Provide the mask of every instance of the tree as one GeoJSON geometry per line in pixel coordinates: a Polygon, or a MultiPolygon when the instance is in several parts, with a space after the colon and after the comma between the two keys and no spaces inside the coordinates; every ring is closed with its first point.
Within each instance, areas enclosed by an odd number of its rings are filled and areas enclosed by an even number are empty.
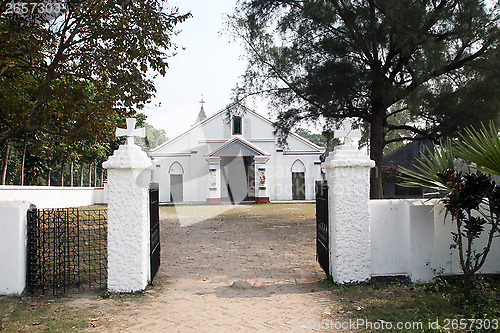
{"type": "Polygon", "coordinates": [[[475,125],[498,116],[500,88],[498,70],[500,64],[499,49],[499,5],[488,7],[482,0],[408,0],[402,1],[380,0],[355,1],[333,0],[249,0],[241,2],[230,21],[233,33],[245,43],[250,62],[245,77],[245,84],[240,90],[237,99],[260,92],[267,94],[278,111],[277,130],[283,137],[302,120],[324,119],[328,128],[336,127],[343,118],[351,117],[369,125],[370,158],[377,164],[371,175],[371,198],[383,197],[381,171],[384,145],[394,142],[426,138],[436,141],[440,137],[456,135],[465,125],[475,125]],[[403,123],[392,119],[401,113],[406,113],[403,123]],[[395,131],[409,131],[410,135],[390,135],[395,131]]]}
{"type": "Polygon", "coordinates": [[[331,131],[325,131],[321,134],[313,133],[312,134],[310,130],[302,128],[298,128],[295,132],[299,135],[318,145],[326,148],[325,153],[320,157],[323,162],[330,152],[333,151],[334,147],[340,144],[340,140],[336,139],[331,131]]]}
{"type": "Polygon", "coordinates": [[[145,128],[145,138],[136,138],[135,140],[136,144],[142,148],[146,152],[149,150],[154,148],[167,141],[168,141],[168,137],[166,135],[164,129],[158,129],[146,122],[147,116],[144,114],[140,113],[136,115],[138,121],[137,126],[145,128]]]}
{"type": "Polygon", "coordinates": [[[0,5],[0,115],[0,142],[34,132],[40,132],[68,138],[75,142],[88,138],[105,141],[116,127],[116,122],[121,116],[134,114],[148,102],[155,91],[152,79],[148,74],[149,69],[165,75],[169,50],[175,48],[170,39],[174,32],[174,27],[188,18],[191,14],[179,14],[177,9],[168,9],[161,0],[115,1],[82,0],[78,1],[60,1],[49,11],[31,10],[33,5],[44,1],[30,1],[27,13],[16,10],[7,11],[9,2],[3,1],[0,5]]]}

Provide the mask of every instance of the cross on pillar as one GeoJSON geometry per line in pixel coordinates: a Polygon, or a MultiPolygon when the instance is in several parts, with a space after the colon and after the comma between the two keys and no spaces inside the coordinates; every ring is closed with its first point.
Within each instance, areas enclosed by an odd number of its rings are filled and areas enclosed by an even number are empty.
{"type": "Polygon", "coordinates": [[[336,138],[343,138],[344,140],[344,145],[348,145],[352,146],[357,147],[358,143],[358,142],[361,138],[361,132],[359,129],[353,130],[352,128],[352,124],[351,120],[347,119],[346,118],[343,122],[343,130],[336,130],[334,134],[335,139],[336,138]]]}
{"type": "Polygon", "coordinates": [[[134,118],[127,118],[126,121],[127,125],[126,129],[117,128],[116,131],[116,135],[117,137],[126,136],[127,138],[127,145],[134,145],[134,137],[136,136],[141,137],[145,137],[145,128],[141,128],[135,129],[136,119],[134,118]]]}

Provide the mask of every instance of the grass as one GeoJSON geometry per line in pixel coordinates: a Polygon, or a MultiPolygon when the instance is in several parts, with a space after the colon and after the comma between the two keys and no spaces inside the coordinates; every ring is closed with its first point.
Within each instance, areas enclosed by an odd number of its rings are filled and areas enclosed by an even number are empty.
{"type": "Polygon", "coordinates": [[[7,333],[12,332],[65,332],[78,331],[93,327],[93,321],[95,314],[90,310],[78,309],[69,307],[65,298],[47,297],[25,297],[21,298],[15,297],[5,297],[0,300],[0,317],[2,320],[2,325],[0,331],[7,333]]]}
{"type": "Polygon", "coordinates": [[[331,290],[338,302],[337,307],[331,311],[336,321],[348,321],[358,321],[363,324],[356,331],[363,332],[380,332],[380,325],[386,325],[383,332],[402,332],[401,328],[395,328],[398,322],[408,326],[403,331],[414,332],[494,332],[499,330],[489,329],[480,329],[480,323],[488,323],[500,329],[500,290],[499,286],[500,278],[484,277],[477,277],[473,298],[470,302],[464,302],[461,296],[462,290],[462,283],[458,277],[437,279],[435,283],[423,285],[406,284],[398,282],[390,283],[374,283],[346,286],[336,285],[330,280],[325,279],[323,283],[325,287],[331,290]]]}

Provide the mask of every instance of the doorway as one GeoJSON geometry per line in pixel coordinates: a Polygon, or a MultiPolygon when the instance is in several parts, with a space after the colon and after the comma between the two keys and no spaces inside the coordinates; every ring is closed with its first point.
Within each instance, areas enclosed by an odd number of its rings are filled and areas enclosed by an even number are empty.
{"type": "Polygon", "coordinates": [[[171,166],[169,170],[170,178],[170,202],[183,202],[183,175],[184,171],[181,164],[176,161],[171,166]]]}
{"type": "Polygon", "coordinates": [[[171,174],[170,177],[170,201],[173,202],[182,202],[183,200],[183,175],[181,174],[171,174]]]}
{"type": "Polygon", "coordinates": [[[221,197],[223,201],[228,201],[234,204],[244,201],[255,199],[255,176],[253,156],[237,156],[233,157],[221,157],[221,174],[222,178],[221,197]]]}
{"type": "Polygon", "coordinates": [[[306,196],[305,195],[305,167],[301,160],[296,160],[293,164],[291,169],[292,173],[292,200],[305,200],[306,196]]]}

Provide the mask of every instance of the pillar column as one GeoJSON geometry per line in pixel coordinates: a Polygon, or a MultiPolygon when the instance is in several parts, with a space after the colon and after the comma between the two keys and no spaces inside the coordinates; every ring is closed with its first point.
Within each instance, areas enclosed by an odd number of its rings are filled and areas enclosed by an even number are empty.
{"type": "Polygon", "coordinates": [[[336,137],[346,138],[344,144],[335,148],[326,159],[324,166],[329,187],[329,233],[330,271],[334,282],[339,284],[363,282],[370,280],[370,264],[371,258],[370,235],[369,200],[369,170],[376,165],[366,153],[358,149],[357,141],[361,135],[360,130],[351,130],[350,123],[344,123],[345,131],[341,131],[336,137]]]}
{"type": "Polygon", "coordinates": [[[267,156],[254,156],[255,174],[255,203],[265,203],[269,202],[269,196],[267,180],[268,173],[266,163],[270,158],[267,156]]]}
{"type": "MultiPolygon", "coordinates": [[[[148,191],[151,180],[151,173],[154,167],[151,160],[143,150],[133,142],[133,137],[139,135],[135,132],[135,119],[127,120],[128,129],[126,145],[121,145],[103,165],[108,171],[108,290],[115,292],[133,292],[145,289],[150,278],[149,223],[149,200],[148,191]]],[[[118,129],[116,135],[120,135],[118,129]]]]}
{"type": "Polygon", "coordinates": [[[221,178],[220,165],[221,157],[207,157],[206,159],[209,165],[208,174],[208,181],[209,179],[208,187],[207,204],[221,204],[221,178]]]}

